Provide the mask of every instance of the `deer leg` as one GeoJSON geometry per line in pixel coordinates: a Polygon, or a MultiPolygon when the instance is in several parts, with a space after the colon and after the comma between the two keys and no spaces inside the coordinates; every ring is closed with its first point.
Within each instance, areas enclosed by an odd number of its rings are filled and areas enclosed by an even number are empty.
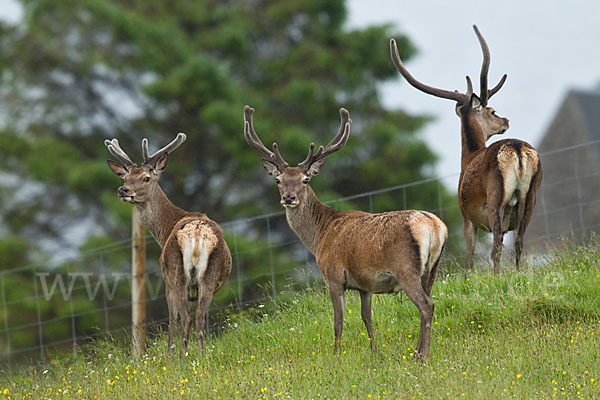
{"type": "MultiPolygon", "coordinates": [[[[423,344],[423,340],[424,336],[423,333],[425,329],[425,322],[423,318],[419,308],[418,308],[421,315],[420,324],[420,333],[418,337],[417,344],[417,354],[420,355],[423,344]]],[[[421,285],[424,291],[426,292],[425,288],[427,284],[427,282],[429,278],[429,274],[425,274],[421,276],[421,285]]],[[[412,302],[416,305],[416,304],[408,294],[407,295],[412,302]]]]}
{"type": "Polygon", "coordinates": [[[536,173],[531,181],[529,190],[525,199],[522,213],[520,209],[521,205],[519,207],[519,226],[515,242],[516,262],[516,267],[519,271],[520,261],[522,251],[524,234],[532,216],[536,201],[536,193],[541,181],[541,173],[536,173]]]}
{"type": "Polygon", "coordinates": [[[464,236],[466,244],[466,266],[467,270],[471,270],[473,268],[475,251],[475,244],[477,232],[477,229],[473,223],[465,218],[463,228],[464,232],[464,236]]]}
{"type": "Polygon", "coordinates": [[[330,283],[329,286],[329,291],[331,299],[333,304],[334,312],[334,335],[335,337],[334,354],[338,353],[340,349],[341,339],[343,327],[344,299],[344,290],[343,286],[339,285],[334,285],[330,283]]]}
{"type": "Polygon", "coordinates": [[[491,257],[493,262],[493,269],[495,275],[499,272],[499,266],[501,257],[501,253],[503,244],[503,238],[504,234],[503,234],[501,226],[493,230],[493,245],[491,253],[491,257]]]}
{"type": "Polygon", "coordinates": [[[201,283],[198,287],[199,292],[198,295],[198,307],[196,311],[196,327],[198,339],[198,347],[199,355],[202,356],[203,354],[203,336],[206,320],[206,315],[210,306],[214,290],[214,287],[201,283]]]}
{"type": "Polygon", "coordinates": [[[493,270],[496,275],[499,271],[499,267],[503,242],[503,236],[504,236],[502,224],[504,209],[504,205],[501,198],[496,199],[492,198],[493,199],[488,198],[488,215],[489,223],[493,236],[493,245],[491,253],[491,257],[493,262],[493,270]]]}
{"type": "Polygon", "coordinates": [[[177,328],[178,320],[177,322],[178,313],[176,305],[177,300],[175,298],[173,291],[169,290],[169,286],[166,286],[165,291],[167,302],[169,315],[168,328],[168,355],[172,356],[174,346],[173,341],[177,333],[177,328]]]}
{"type": "Polygon", "coordinates": [[[515,258],[516,268],[518,272],[520,268],[520,260],[522,252],[523,236],[527,225],[525,222],[524,216],[527,205],[526,200],[519,202],[517,210],[517,218],[519,225],[516,236],[515,241],[515,258]]]}
{"type": "Polygon", "coordinates": [[[417,345],[417,356],[423,360],[429,359],[431,329],[434,310],[434,305],[430,298],[420,286],[416,291],[407,295],[417,307],[421,316],[421,328],[417,345]]]}
{"type": "Polygon", "coordinates": [[[361,290],[359,290],[361,301],[361,316],[363,321],[365,325],[369,336],[371,349],[373,353],[377,353],[377,348],[376,344],[373,330],[372,326],[371,303],[372,297],[372,293],[361,290]]]}
{"type": "MultiPolygon", "coordinates": [[[[426,280],[421,279],[421,283],[426,294],[431,299],[431,293],[434,282],[435,281],[441,260],[442,256],[443,248],[442,246],[442,250],[439,255],[434,265],[429,272],[427,276],[426,280]]],[[[417,348],[422,348],[423,346],[422,339],[423,341],[423,335],[420,334],[419,337],[417,348]]],[[[423,324],[423,318],[421,321],[421,330],[427,329],[423,324]]]]}
{"type": "MultiPolygon", "coordinates": [[[[429,272],[427,279],[424,286],[423,287],[428,297],[429,296],[430,296],[434,282],[436,278],[440,263],[441,263],[442,254],[444,249],[443,250],[443,246],[442,249],[434,265],[429,272]]],[[[423,284],[423,279],[422,282],[423,284]]]]}
{"type": "Polygon", "coordinates": [[[190,308],[188,302],[188,292],[187,287],[182,286],[177,288],[177,300],[178,308],[180,316],[180,321],[182,332],[182,347],[180,350],[180,360],[183,360],[183,357],[187,350],[191,328],[192,321],[190,313],[190,308]]]}
{"type": "Polygon", "coordinates": [[[515,258],[516,268],[518,272],[520,269],[520,262],[522,251],[523,241],[523,237],[521,232],[521,228],[519,226],[519,231],[516,237],[515,242],[515,258]]]}
{"type": "Polygon", "coordinates": [[[417,354],[420,359],[425,360],[429,359],[431,329],[434,310],[434,304],[425,290],[422,285],[419,277],[415,275],[416,276],[405,277],[402,279],[399,275],[396,278],[409,299],[413,302],[420,312],[421,320],[421,327],[419,337],[417,344],[417,354]]]}

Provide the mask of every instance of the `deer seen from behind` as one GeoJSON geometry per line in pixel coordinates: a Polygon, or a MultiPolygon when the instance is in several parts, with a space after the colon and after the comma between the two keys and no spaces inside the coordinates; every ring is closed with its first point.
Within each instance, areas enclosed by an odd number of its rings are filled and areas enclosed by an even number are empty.
{"type": "Polygon", "coordinates": [[[192,317],[191,302],[197,299],[198,303],[195,315],[199,354],[203,352],[203,337],[206,315],[214,293],[222,287],[230,274],[232,263],[231,255],[220,226],[202,213],[184,211],[170,202],[158,183],[161,174],[166,168],[168,155],[183,143],[187,137],[180,132],[172,142],[152,155],[148,151],[148,141],[144,138],[142,142],[143,163],[139,168],[121,148],[117,139],[106,140],[105,144],[110,152],[119,162],[107,161],[111,170],[123,180],[123,185],[117,189],[120,200],[133,204],[139,211],[141,223],[152,235],[161,247],[160,264],[166,288],[166,296],[169,313],[169,323],[168,342],[170,355],[174,346],[173,342],[177,329],[177,320],[179,316],[182,333],[182,348],[180,348],[180,359],[186,351],[193,321],[192,317]]]}
{"type": "Polygon", "coordinates": [[[358,290],[361,298],[361,316],[369,335],[372,352],[377,350],[371,319],[371,299],[373,293],[397,293],[402,289],[419,310],[421,317],[421,325],[416,354],[425,359],[429,356],[431,328],[434,306],[430,296],[447,236],[447,228],[439,218],[429,212],[410,210],[372,214],[360,211],[336,211],[320,201],[309,185],[310,179],[319,173],[326,157],[343,147],[348,140],[351,122],[347,111],[341,108],[341,125],[339,131],[326,147],[321,146],[315,153],[315,146],[311,143],[306,159],[295,167],[291,167],[283,159],[275,142],[271,151],[264,146],[254,130],[252,118],[254,110],[246,105],[244,112],[245,125],[244,132],[247,142],[263,156],[262,162],[266,173],[274,178],[279,190],[289,226],[313,255],[328,287],[334,310],[334,332],[335,338],[334,353],[339,352],[342,333],[344,309],[344,293],[346,289],[358,290]]]}
{"type": "Polygon", "coordinates": [[[517,230],[515,240],[516,266],[518,271],[523,245],[523,237],[532,215],[536,200],[536,193],[542,181],[542,167],[539,155],[531,145],[523,141],[515,139],[508,139],[497,141],[486,147],[486,142],[491,136],[504,133],[509,127],[509,120],[496,115],[495,110],[487,105],[489,100],[503,85],[507,77],[505,74],[494,88],[489,89],[487,80],[490,62],[490,53],[486,42],[475,24],[474,28],[483,53],[483,61],[480,74],[480,95],[473,94],[473,86],[470,77],[466,77],[468,90],[464,93],[435,88],[420,82],[413,77],[402,63],[394,39],[390,41],[391,58],[401,75],[414,87],[430,95],[456,101],[456,112],[461,121],[462,153],[458,194],[459,204],[464,220],[464,235],[467,247],[466,256],[466,266],[470,270],[473,266],[477,228],[493,233],[493,244],[491,255],[495,274],[499,271],[499,266],[504,233],[517,230]]]}

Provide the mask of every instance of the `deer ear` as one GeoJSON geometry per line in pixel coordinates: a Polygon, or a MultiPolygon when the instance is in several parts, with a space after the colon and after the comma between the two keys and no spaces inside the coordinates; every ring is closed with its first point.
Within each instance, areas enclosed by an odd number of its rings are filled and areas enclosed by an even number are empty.
{"type": "Polygon", "coordinates": [[[166,169],[168,162],[168,153],[166,153],[158,159],[155,164],[153,168],[154,172],[158,175],[159,175],[166,169]]]}
{"type": "Polygon", "coordinates": [[[481,102],[479,97],[474,93],[471,96],[471,102],[470,100],[471,108],[473,109],[477,109],[481,107],[481,102]]]}
{"type": "Polygon", "coordinates": [[[128,169],[124,166],[118,163],[111,160],[107,160],[108,165],[111,170],[112,170],[114,174],[122,178],[123,177],[129,173],[128,169]]]}
{"type": "Polygon", "coordinates": [[[312,163],[306,171],[306,174],[310,177],[311,177],[318,174],[321,170],[322,166],[324,162],[324,158],[316,161],[312,163]]]}
{"type": "Polygon", "coordinates": [[[275,164],[267,160],[263,159],[262,161],[265,172],[269,175],[275,177],[280,176],[281,172],[275,164]]]}

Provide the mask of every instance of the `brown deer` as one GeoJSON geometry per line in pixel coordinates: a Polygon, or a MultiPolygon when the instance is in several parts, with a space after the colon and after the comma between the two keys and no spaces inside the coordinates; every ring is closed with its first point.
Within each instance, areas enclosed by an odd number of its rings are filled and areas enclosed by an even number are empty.
{"type": "Polygon", "coordinates": [[[222,287],[230,274],[232,263],[231,255],[220,226],[202,213],[184,211],[173,204],[164,193],[158,183],[161,174],[166,168],[168,154],[181,145],[186,139],[185,134],[180,133],[173,141],[152,155],[148,151],[148,142],[145,137],[142,141],[143,164],[139,167],[134,164],[131,159],[121,148],[117,139],[106,140],[105,144],[110,152],[120,163],[108,160],[109,167],[115,174],[123,179],[123,185],[117,189],[120,200],[133,204],[139,211],[141,223],[152,235],[161,247],[160,263],[165,286],[169,315],[169,331],[168,335],[169,353],[172,353],[174,338],[177,330],[176,323],[179,315],[182,332],[182,350],[180,347],[180,359],[187,350],[192,321],[190,301],[199,300],[196,312],[196,326],[198,337],[198,348],[201,356],[203,349],[203,334],[206,315],[214,293],[222,287]]]}
{"type": "Polygon", "coordinates": [[[425,359],[429,354],[431,326],[434,308],[430,295],[440,262],[441,254],[447,238],[447,228],[439,218],[429,212],[410,210],[372,214],[360,211],[339,212],[327,206],[318,199],[308,183],[312,177],[320,172],[325,157],[343,147],[348,140],[351,122],[347,111],[341,108],[341,125],[339,131],[326,147],[321,146],[316,152],[314,144],[310,145],[307,158],[295,167],[290,167],[283,159],[275,142],[271,151],[264,146],[253,128],[252,116],[255,109],[246,106],[244,110],[245,122],[245,137],[248,143],[263,156],[263,165],[267,174],[274,177],[281,195],[281,203],[285,208],[288,224],[316,259],[319,268],[327,284],[334,309],[334,330],[335,338],[334,353],[339,352],[343,325],[344,303],[344,290],[349,289],[359,290],[361,300],[361,316],[369,335],[372,352],[377,350],[371,320],[371,298],[373,293],[397,293],[402,289],[419,310],[421,317],[421,327],[416,354],[425,359]]]}
{"type": "Polygon", "coordinates": [[[467,92],[463,93],[435,88],[421,83],[410,74],[401,61],[395,41],[390,40],[390,50],[392,59],[399,72],[414,87],[430,95],[456,101],[456,112],[461,121],[462,151],[461,169],[458,192],[459,205],[464,219],[464,235],[467,247],[466,258],[466,267],[471,270],[473,263],[477,228],[493,233],[493,244],[491,255],[493,262],[494,273],[498,272],[504,232],[517,230],[515,243],[516,265],[518,271],[523,245],[523,238],[536,202],[536,193],[542,181],[542,167],[539,155],[531,145],[523,141],[515,139],[507,139],[496,142],[486,148],[486,142],[492,135],[504,133],[509,127],[508,119],[498,116],[493,108],[487,106],[488,101],[503,85],[507,77],[506,73],[494,88],[488,90],[487,79],[490,62],[490,53],[487,44],[476,25],[473,26],[483,53],[483,61],[480,74],[480,96],[474,94],[471,79],[467,76],[467,92]]]}

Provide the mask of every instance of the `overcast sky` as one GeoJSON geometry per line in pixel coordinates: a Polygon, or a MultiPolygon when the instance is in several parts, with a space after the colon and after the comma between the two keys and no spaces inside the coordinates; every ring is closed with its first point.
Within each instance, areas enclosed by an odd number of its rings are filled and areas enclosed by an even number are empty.
{"type": "MultiPolygon", "coordinates": [[[[510,128],[502,137],[496,136],[491,141],[507,137],[515,137],[537,145],[569,89],[573,88],[592,90],[600,84],[600,0],[536,0],[532,1],[514,0],[490,1],[454,0],[450,1],[394,0],[349,0],[349,28],[362,27],[377,23],[393,23],[398,30],[408,35],[418,49],[418,54],[405,65],[419,81],[448,90],[466,90],[465,75],[471,75],[478,93],[478,78],[483,56],[471,25],[477,24],[490,47],[491,65],[488,77],[490,87],[494,86],[504,73],[508,74],[507,83],[488,103],[501,115],[510,119],[510,128]]],[[[441,175],[447,175],[460,170],[460,123],[454,111],[454,102],[424,94],[406,83],[400,76],[398,80],[384,86],[383,91],[385,104],[417,113],[427,113],[436,117],[437,121],[428,125],[424,131],[425,139],[441,158],[437,171],[441,175]]],[[[457,185],[457,178],[446,182],[454,189],[457,185]]]]}
{"type": "MultiPolygon", "coordinates": [[[[480,48],[471,26],[477,23],[491,50],[490,87],[494,86],[503,73],[509,74],[505,85],[490,102],[499,115],[510,118],[511,127],[503,137],[517,137],[536,146],[569,88],[592,89],[600,85],[600,0],[515,0],[491,1],[455,0],[449,1],[397,0],[349,0],[349,28],[363,27],[371,24],[392,23],[412,40],[420,53],[406,64],[414,76],[425,83],[448,90],[465,90],[465,75],[470,74],[477,86],[482,57],[480,48]]],[[[453,102],[424,94],[411,87],[400,78],[383,86],[383,98],[386,105],[402,108],[414,113],[426,113],[438,118],[424,129],[424,137],[441,158],[436,172],[444,176],[460,171],[460,129],[453,102]]],[[[20,7],[12,0],[1,0],[0,18],[18,21],[20,17],[20,7]]],[[[451,187],[456,187],[457,178],[445,182],[451,187]]],[[[388,46],[387,42],[373,45],[388,46]]]]}

